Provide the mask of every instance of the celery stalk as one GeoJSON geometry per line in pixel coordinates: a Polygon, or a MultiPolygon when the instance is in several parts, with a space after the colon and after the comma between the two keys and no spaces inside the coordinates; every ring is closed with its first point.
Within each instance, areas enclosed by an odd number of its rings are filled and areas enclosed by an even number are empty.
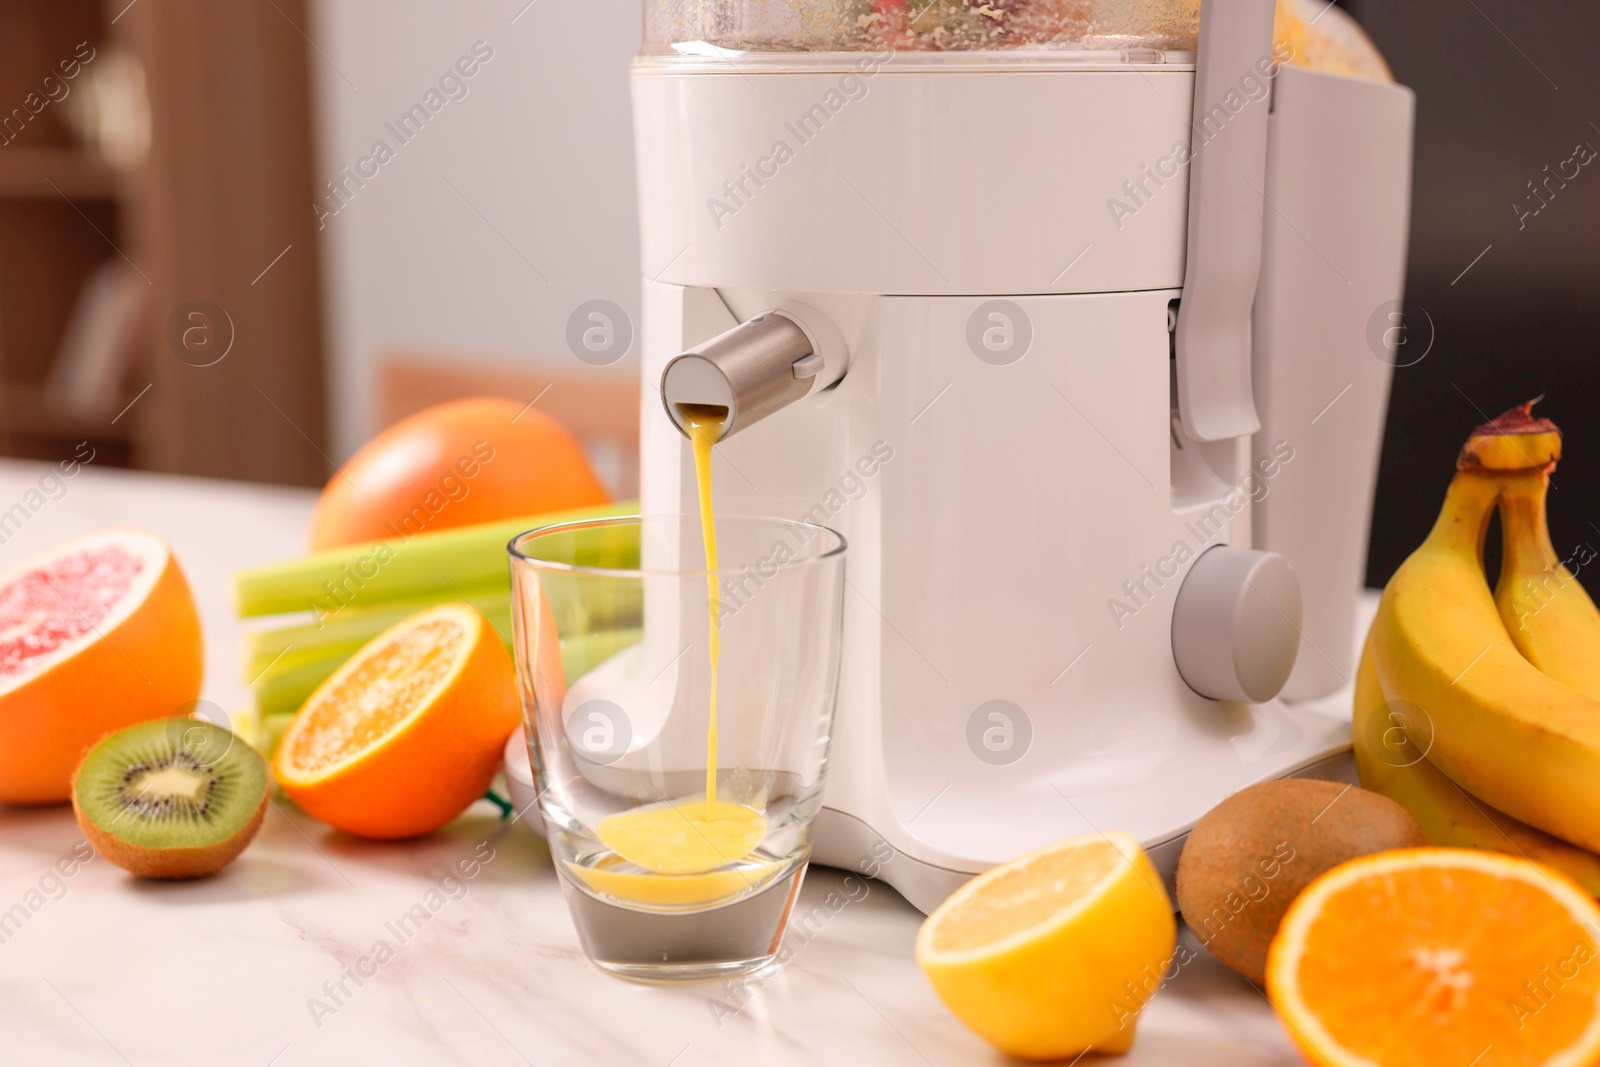
{"type": "MultiPolygon", "coordinates": [[[[313,691],[367,642],[361,641],[354,644],[325,645],[314,652],[292,662],[286,662],[287,656],[261,670],[251,683],[258,713],[263,716],[297,711],[313,691]]],[[[501,596],[499,605],[480,609],[505,644],[510,645],[512,630],[509,597],[501,596]]],[[[373,636],[387,628],[386,623],[373,630],[373,636]]],[[[378,615],[384,612],[372,611],[363,614],[378,615]]]]}
{"type": "MultiPolygon", "coordinates": [[[[234,578],[236,606],[241,617],[309,610],[320,618],[330,619],[351,606],[370,606],[407,597],[434,597],[438,601],[460,599],[466,590],[509,587],[506,543],[527,529],[555,523],[636,513],[637,501],[624,502],[451,529],[332,550],[300,559],[242,570],[234,578]]],[[[584,560],[595,565],[627,566],[635,561],[619,558],[615,560],[584,560]]]]}
{"type": "Polygon", "coordinates": [[[293,719],[293,713],[280,713],[262,717],[257,747],[262,754],[270,759],[274,754],[283,736],[293,719]]]}
{"type": "Polygon", "coordinates": [[[347,654],[330,661],[312,662],[282,670],[275,668],[262,676],[253,687],[258,714],[263,717],[296,712],[308,696],[348,658],[347,654]]]}
{"type": "Polygon", "coordinates": [[[624,649],[639,644],[642,639],[642,630],[637,628],[613,629],[573,637],[560,642],[564,676],[569,685],[624,649]]]}
{"type": "MultiPolygon", "coordinates": [[[[256,710],[264,724],[277,716],[291,715],[298,711],[314,690],[356,651],[333,653],[324,661],[285,668],[280,664],[271,666],[252,686],[256,700],[256,710]]],[[[639,628],[624,628],[576,636],[560,643],[564,674],[569,684],[625,648],[638,644],[643,636],[639,628]]],[[[488,615],[489,620],[509,643],[510,619],[508,605],[504,619],[488,615]]]]}
{"type": "Polygon", "coordinates": [[[390,601],[364,608],[349,608],[325,620],[247,632],[244,639],[243,674],[245,681],[252,682],[271,667],[291,666],[304,661],[326,658],[334,649],[348,655],[390,626],[437,603],[466,601],[485,614],[505,638],[509,640],[509,630],[501,628],[496,619],[509,620],[509,592],[505,589],[479,587],[441,596],[426,596],[390,601]]]}

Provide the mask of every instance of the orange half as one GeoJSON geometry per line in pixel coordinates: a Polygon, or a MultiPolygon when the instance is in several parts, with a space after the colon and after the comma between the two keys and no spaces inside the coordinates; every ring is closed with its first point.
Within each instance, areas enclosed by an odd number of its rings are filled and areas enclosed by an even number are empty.
{"type": "Polygon", "coordinates": [[[513,664],[497,634],[477,610],[465,604],[445,604],[415,614],[373,638],[308,698],[279,743],[273,771],[282,789],[309,814],[345,832],[372,838],[403,838],[428,833],[452,819],[486,790],[497,768],[502,747],[519,720],[513,664]]]}
{"type": "Polygon", "coordinates": [[[1600,1060],[1600,906],[1560,872],[1528,860],[1480,850],[1425,848],[1390,851],[1348,862],[1324,874],[1294,900],[1269,951],[1268,994],[1294,1040],[1311,1062],[1326,1067],[1535,1067],[1588,1067],[1600,1060]]]}

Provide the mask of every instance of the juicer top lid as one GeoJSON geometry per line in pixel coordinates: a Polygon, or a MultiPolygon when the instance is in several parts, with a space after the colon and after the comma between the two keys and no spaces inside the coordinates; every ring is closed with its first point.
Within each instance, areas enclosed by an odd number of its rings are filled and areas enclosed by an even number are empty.
{"type": "Polygon", "coordinates": [[[900,54],[1033,50],[1118,53],[1193,52],[1197,42],[1200,0],[645,0],[642,55],[703,54],[706,47],[738,53],[893,52],[900,54]]]}

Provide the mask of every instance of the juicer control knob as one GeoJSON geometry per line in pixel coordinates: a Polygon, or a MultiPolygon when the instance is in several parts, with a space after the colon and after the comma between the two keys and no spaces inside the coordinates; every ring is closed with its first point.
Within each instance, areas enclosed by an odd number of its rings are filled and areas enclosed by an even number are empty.
{"type": "Polygon", "coordinates": [[[1176,667],[1189,688],[1209,699],[1261,704],[1275,697],[1287,682],[1299,650],[1302,602],[1299,580],[1292,566],[1277,553],[1222,545],[1211,548],[1195,560],[1178,591],[1173,610],[1171,640],[1176,667]]]}

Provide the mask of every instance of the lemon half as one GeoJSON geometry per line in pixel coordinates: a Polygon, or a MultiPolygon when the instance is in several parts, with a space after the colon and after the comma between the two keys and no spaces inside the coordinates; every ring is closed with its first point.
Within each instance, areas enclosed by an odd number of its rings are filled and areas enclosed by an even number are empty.
{"type": "Polygon", "coordinates": [[[969,1027],[1004,1052],[1025,1059],[1064,1059],[1089,1050],[1113,1053],[1129,1048],[1139,1014],[1172,966],[1177,924],[1163,882],[1137,841],[1125,832],[1068,839],[997,867],[965,884],[925,921],[917,938],[916,957],[942,1001],[969,1027]]]}

